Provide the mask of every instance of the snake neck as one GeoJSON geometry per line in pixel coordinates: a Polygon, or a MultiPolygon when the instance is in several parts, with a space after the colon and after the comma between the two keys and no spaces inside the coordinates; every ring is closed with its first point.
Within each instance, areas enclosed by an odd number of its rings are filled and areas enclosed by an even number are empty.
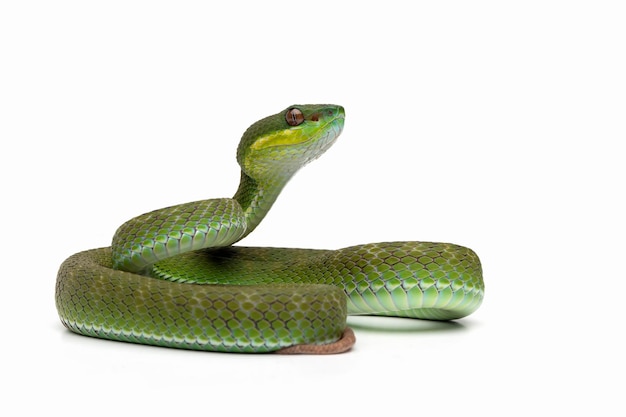
{"type": "Polygon", "coordinates": [[[246,230],[244,234],[239,240],[242,239],[254,230],[263,219],[273,205],[283,188],[289,180],[292,175],[277,177],[273,178],[264,182],[260,182],[252,178],[242,171],[239,187],[233,198],[239,203],[244,213],[246,224],[246,230]]]}

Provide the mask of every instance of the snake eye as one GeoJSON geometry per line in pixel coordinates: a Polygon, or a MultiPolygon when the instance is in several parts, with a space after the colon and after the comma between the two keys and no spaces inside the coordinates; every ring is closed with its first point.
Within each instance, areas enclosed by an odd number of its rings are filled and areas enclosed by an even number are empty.
{"type": "Polygon", "coordinates": [[[287,111],[285,117],[286,118],[286,122],[291,126],[297,126],[301,124],[304,120],[304,116],[302,112],[302,111],[297,108],[292,108],[288,110],[287,111]]]}

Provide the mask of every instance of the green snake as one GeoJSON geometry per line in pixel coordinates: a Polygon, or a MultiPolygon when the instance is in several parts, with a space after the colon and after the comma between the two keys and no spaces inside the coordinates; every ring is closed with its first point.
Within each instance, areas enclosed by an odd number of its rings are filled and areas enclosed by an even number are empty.
{"type": "Polygon", "coordinates": [[[56,306],[63,325],[72,331],[86,336],[167,347],[226,352],[335,353],[349,350],[355,342],[354,334],[346,325],[347,314],[378,315],[438,320],[458,319],[475,311],[481,304],[484,292],[481,264],[476,254],[468,248],[448,243],[414,242],[373,243],[334,250],[268,248],[232,246],[253,231],[268,212],[285,185],[299,169],[322,154],[332,145],[343,130],[345,115],[343,107],[334,105],[295,105],[251,125],[244,133],[237,150],[237,160],[241,168],[240,184],[233,198],[209,199],[164,208],[135,217],[118,228],[109,247],[89,250],[71,256],[63,262],[58,273],[55,291],[56,306]]]}

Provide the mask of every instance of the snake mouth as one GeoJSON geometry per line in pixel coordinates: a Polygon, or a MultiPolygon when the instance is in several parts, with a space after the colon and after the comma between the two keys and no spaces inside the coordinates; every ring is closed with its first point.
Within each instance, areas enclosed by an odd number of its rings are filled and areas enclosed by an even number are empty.
{"type": "Polygon", "coordinates": [[[304,165],[318,158],[328,150],[336,141],[342,132],[345,118],[343,113],[334,116],[333,118],[327,121],[322,125],[318,127],[319,131],[318,134],[312,136],[301,142],[293,145],[307,147],[313,150],[304,161],[300,161],[304,165]]]}
{"type": "MultiPolygon", "coordinates": [[[[325,134],[326,138],[331,134],[334,134],[335,139],[339,136],[343,129],[345,117],[345,115],[343,112],[343,108],[341,108],[341,112],[333,117],[329,120],[324,123],[320,126],[318,128],[321,132],[325,134]]],[[[300,143],[305,143],[321,138],[319,137],[312,137],[300,143]]]]}
{"type": "MultiPolygon", "coordinates": [[[[319,135],[314,135],[299,143],[301,144],[307,144],[313,141],[321,140],[326,142],[328,139],[331,145],[341,133],[343,129],[345,118],[345,109],[341,106],[336,106],[335,110],[331,109],[325,111],[329,112],[329,119],[320,123],[317,127],[320,133],[319,135]],[[329,136],[335,136],[329,140],[329,136]],[[336,112],[336,114],[332,113],[336,112]]],[[[322,120],[324,111],[312,113],[308,120],[319,123],[321,118],[322,120]]]]}
{"type": "MultiPolygon", "coordinates": [[[[332,115],[331,113],[331,117],[326,124],[321,127],[324,128],[329,125],[334,123],[338,123],[341,124],[341,128],[343,128],[343,126],[345,118],[345,111],[343,107],[341,106],[336,106],[336,114],[332,115]]],[[[318,119],[315,121],[319,121],[319,116],[318,114],[318,119]]],[[[332,109],[328,111],[332,113],[332,109]]]]}

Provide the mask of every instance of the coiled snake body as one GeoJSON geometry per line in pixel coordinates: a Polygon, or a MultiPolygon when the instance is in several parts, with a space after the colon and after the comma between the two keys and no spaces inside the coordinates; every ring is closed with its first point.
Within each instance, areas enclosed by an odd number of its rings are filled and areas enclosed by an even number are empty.
{"type": "Polygon", "coordinates": [[[133,218],[121,226],[114,235],[111,247],[90,250],[72,255],[61,265],[57,278],[55,300],[61,321],[71,331],[88,336],[153,345],[211,351],[240,352],[335,353],[348,350],[354,342],[354,335],[346,326],[346,314],[370,314],[440,320],[459,319],[475,311],[481,305],[484,289],[479,259],[471,249],[452,244],[421,242],[394,242],[367,244],[336,250],[257,248],[230,246],[253,231],[268,211],[284,186],[298,169],[319,156],[333,144],[343,129],[344,113],[343,107],[331,105],[290,106],[284,111],[256,122],[246,130],[238,147],[237,158],[242,170],[239,188],[233,198],[204,200],[161,209],[133,218]]]}

